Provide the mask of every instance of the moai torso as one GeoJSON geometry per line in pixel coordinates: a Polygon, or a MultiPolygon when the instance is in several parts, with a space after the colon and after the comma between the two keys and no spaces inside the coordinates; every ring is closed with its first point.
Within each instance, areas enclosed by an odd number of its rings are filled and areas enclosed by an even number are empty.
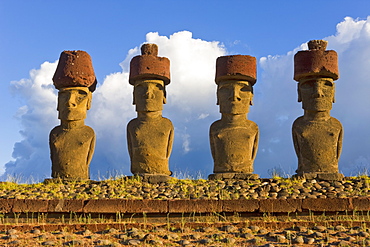
{"type": "Polygon", "coordinates": [[[338,120],[332,117],[325,121],[306,121],[303,116],[295,120],[292,130],[293,132],[293,139],[294,145],[298,159],[298,165],[297,174],[300,174],[312,172],[328,172],[333,173],[338,172],[338,162],[342,146],[342,125],[338,120]]]}
{"type": "Polygon", "coordinates": [[[257,124],[247,119],[247,114],[249,111],[249,107],[252,103],[253,93],[253,86],[256,80],[256,60],[254,57],[242,55],[235,55],[233,56],[227,56],[219,57],[216,62],[216,67],[217,103],[220,107],[221,119],[215,122],[211,125],[209,134],[211,151],[214,162],[214,174],[209,176],[212,178],[226,178],[230,175],[220,176],[220,173],[237,174],[251,174],[253,171],[253,164],[256,156],[258,145],[259,132],[257,124]]]}
{"type": "Polygon", "coordinates": [[[294,78],[298,83],[298,101],[302,103],[302,107],[304,110],[304,115],[295,120],[292,127],[293,142],[298,159],[298,168],[296,171],[298,176],[304,176],[307,178],[315,178],[333,180],[341,179],[343,175],[339,174],[338,163],[342,147],[343,129],[341,123],[336,119],[330,116],[333,101],[334,103],[335,85],[334,81],[339,78],[337,59],[337,53],[331,50],[326,51],[327,42],[320,40],[313,40],[308,43],[309,51],[301,51],[296,54],[294,58],[294,78]]]}
{"type": "Polygon", "coordinates": [[[169,159],[172,149],[174,133],[173,125],[169,119],[162,117],[163,104],[166,103],[166,95],[165,86],[170,83],[170,61],[166,58],[157,56],[158,48],[156,44],[144,44],[141,48],[142,54],[133,58],[130,63],[130,75],[129,83],[134,86],[134,102],[138,117],[130,121],[127,126],[127,138],[128,150],[131,162],[131,173],[138,175],[165,175],[165,177],[172,174],[169,168],[169,159]]]}
{"type": "Polygon", "coordinates": [[[60,126],[57,126],[51,131],[49,141],[50,139],[51,160],[53,161],[52,170],[52,177],[55,178],[61,177],[66,178],[70,178],[89,179],[89,165],[94,152],[95,142],[95,134],[92,128],[88,126],[83,126],[79,128],[64,129],[60,126]]]}
{"type": "Polygon", "coordinates": [[[95,145],[95,134],[92,128],[84,124],[84,120],[91,105],[92,93],[95,89],[96,84],[96,80],[90,56],[85,51],[62,51],[56,71],[53,78],[54,86],[59,90],[58,95],[58,117],[61,121],[61,125],[56,127],[51,131],[49,136],[50,154],[52,165],[52,178],[84,180],[89,179],[89,165],[93,156],[95,145]]]}
{"type": "Polygon", "coordinates": [[[130,121],[127,127],[127,133],[128,147],[131,160],[131,172],[134,174],[141,174],[145,173],[154,174],[160,174],[171,175],[169,168],[169,158],[172,147],[174,129],[170,120],[166,118],[161,117],[150,121],[142,121],[137,118],[130,121]]]}
{"type": "Polygon", "coordinates": [[[226,124],[219,120],[213,123],[210,128],[210,136],[211,150],[214,161],[214,172],[217,173],[227,172],[248,173],[253,173],[253,163],[256,155],[258,144],[258,139],[259,133],[257,124],[252,121],[245,119],[242,124],[234,125],[226,124]]]}

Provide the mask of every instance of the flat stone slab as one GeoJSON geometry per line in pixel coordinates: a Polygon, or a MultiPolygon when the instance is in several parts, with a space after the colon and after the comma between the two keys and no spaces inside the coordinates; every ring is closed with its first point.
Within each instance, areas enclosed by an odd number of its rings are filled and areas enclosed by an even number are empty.
{"type": "Polygon", "coordinates": [[[296,174],[291,177],[295,178],[299,178],[297,179],[303,178],[309,180],[316,179],[320,180],[333,181],[340,181],[344,179],[344,175],[340,173],[305,173],[303,174],[296,174]]]}
{"type": "Polygon", "coordinates": [[[370,200],[366,197],[358,197],[356,198],[317,198],[295,199],[256,199],[216,200],[191,199],[171,200],[163,200],[147,199],[141,200],[119,199],[91,199],[87,200],[79,199],[55,199],[49,200],[27,199],[0,199],[0,212],[3,213],[63,213],[77,212],[90,213],[116,213],[118,212],[131,214],[144,213],[164,214],[173,213],[215,213],[229,212],[242,213],[286,213],[307,211],[316,212],[335,212],[358,211],[368,211],[370,208],[370,200]]]}
{"type": "Polygon", "coordinates": [[[134,176],[127,176],[127,179],[136,179],[134,178],[141,179],[139,180],[143,182],[154,183],[152,184],[157,183],[167,182],[175,179],[177,179],[167,175],[147,174],[138,174],[134,176]]]}
{"type": "Polygon", "coordinates": [[[259,175],[257,174],[236,173],[213,173],[215,174],[210,174],[208,177],[209,180],[218,180],[233,179],[250,180],[257,180],[259,177],[259,175]]]}

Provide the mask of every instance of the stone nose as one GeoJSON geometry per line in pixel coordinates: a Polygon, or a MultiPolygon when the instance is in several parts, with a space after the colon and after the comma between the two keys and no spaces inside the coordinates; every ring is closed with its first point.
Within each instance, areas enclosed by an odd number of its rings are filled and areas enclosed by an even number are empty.
{"type": "Polygon", "coordinates": [[[153,99],[155,96],[152,88],[150,87],[148,87],[145,93],[145,98],[148,99],[153,99]]]}
{"type": "Polygon", "coordinates": [[[76,95],[72,93],[71,95],[70,93],[67,97],[66,104],[67,107],[76,107],[77,105],[76,99],[76,95]]]}
{"type": "Polygon", "coordinates": [[[241,99],[239,89],[235,87],[234,86],[230,93],[229,99],[233,101],[240,101],[241,99]]]}
{"type": "Polygon", "coordinates": [[[314,85],[314,90],[313,97],[316,98],[324,97],[324,93],[322,88],[321,85],[314,85]]]}

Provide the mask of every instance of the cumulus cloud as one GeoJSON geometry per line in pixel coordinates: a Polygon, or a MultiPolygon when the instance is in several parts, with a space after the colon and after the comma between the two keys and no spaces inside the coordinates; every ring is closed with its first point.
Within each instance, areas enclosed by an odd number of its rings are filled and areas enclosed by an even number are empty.
{"type": "MultiPolygon", "coordinates": [[[[213,163],[209,147],[208,133],[211,123],[220,118],[216,101],[216,86],[214,82],[216,57],[226,55],[226,48],[217,41],[207,41],[193,38],[191,32],[183,31],[167,37],[154,32],[147,34],[145,43],[156,43],[159,47],[159,56],[169,57],[171,64],[171,82],[167,87],[167,103],[164,107],[163,115],[171,120],[175,128],[175,138],[173,150],[170,160],[170,169],[177,173],[186,172],[197,175],[200,169],[204,176],[212,172],[213,163]]],[[[336,34],[322,38],[329,41],[329,48],[338,51],[341,78],[336,83],[336,102],[333,106],[332,115],[342,122],[345,132],[343,151],[339,167],[347,175],[370,166],[370,131],[367,126],[370,122],[370,84],[368,80],[370,76],[370,17],[366,20],[359,20],[348,17],[338,24],[336,34]]],[[[293,57],[296,52],[307,48],[306,41],[282,55],[272,55],[259,58],[259,76],[255,89],[254,105],[248,117],[259,125],[260,131],[259,149],[255,163],[255,172],[266,178],[273,169],[293,175],[298,164],[291,137],[291,126],[294,120],[303,114],[301,104],[297,102],[297,84],[293,79],[293,57]]],[[[121,64],[122,71],[108,75],[93,94],[93,103],[85,123],[92,127],[97,135],[97,144],[95,154],[91,164],[91,174],[94,179],[117,174],[130,174],[126,140],[126,123],[137,115],[132,102],[132,87],[128,82],[129,63],[133,56],[140,53],[139,45],[131,49],[121,64]]],[[[51,79],[56,67],[56,63],[45,62],[38,70],[32,70],[29,78],[12,83],[12,90],[26,102],[17,114],[23,126],[21,132],[24,139],[14,145],[14,160],[6,164],[6,174],[22,174],[26,177],[32,175],[41,179],[50,176],[51,163],[49,159],[48,134],[53,127],[59,124],[56,109],[56,91],[52,85],[51,79]]]]}
{"type": "MultiPolygon", "coordinates": [[[[148,33],[146,37],[146,43],[156,43],[159,47],[159,56],[164,56],[169,58],[171,62],[171,82],[167,89],[167,104],[164,108],[163,115],[171,120],[175,127],[175,139],[170,164],[172,170],[179,171],[184,169],[197,171],[202,169],[211,172],[212,168],[212,161],[209,154],[208,133],[209,126],[218,116],[215,95],[216,86],[214,82],[215,68],[215,62],[217,57],[225,54],[225,48],[218,42],[211,42],[193,38],[191,32],[185,31],[175,33],[169,37],[161,36],[157,33],[148,33]]],[[[118,174],[130,175],[130,168],[126,142],[126,124],[137,115],[132,104],[132,94],[133,88],[128,82],[129,63],[133,56],[140,54],[140,45],[130,50],[121,65],[123,71],[107,75],[93,94],[93,103],[85,123],[95,130],[97,137],[97,142],[94,156],[90,167],[92,178],[96,179],[118,174]]],[[[39,69],[31,71],[29,79],[24,79],[12,83],[12,90],[25,101],[26,105],[20,109],[18,115],[23,127],[21,131],[24,139],[14,145],[13,160],[6,164],[6,174],[19,174],[26,178],[32,175],[37,179],[42,179],[50,176],[51,164],[49,157],[48,136],[51,129],[58,124],[56,106],[57,92],[54,88],[51,80],[57,63],[44,62],[39,69]]]]}

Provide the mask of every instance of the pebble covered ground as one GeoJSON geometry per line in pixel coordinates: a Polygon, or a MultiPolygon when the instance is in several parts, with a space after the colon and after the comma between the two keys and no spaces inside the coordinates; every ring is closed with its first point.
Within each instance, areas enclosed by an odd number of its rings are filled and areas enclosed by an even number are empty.
{"type": "Polygon", "coordinates": [[[361,177],[348,177],[341,181],[323,181],[283,178],[251,180],[230,180],[226,181],[220,180],[206,180],[174,179],[167,182],[152,184],[146,182],[142,182],[138,179],[128,179],[124,178],[99,181],[82,182],[74,181],[63,183],[54,182],[46,184],[41,183],[33,184],[19,184],[11,182],[0,182],[0,198],[7,199],[93,199],[110,198],[133,199],[156,199],[160,200],[169,199],[210,199],[214,200],[237,199],[256,199],[277,198],[281,199],[294,198],[302,199],[309,198],[339,198],[368,196],[370,189],[370,178],[366,176],[361,177]]]}
{"type": "Polygon", "coordinates": [[[284,229],[274,230],[252,225],[248,227],[239,228],[231,224],[221,227],[178,228],[161,226],[150,229],[131,228],[123,230],[111,228],[104,231],[95,232],[88,230],[77,232],[60,231],[50,232],[46,232],[36,229],[25,232],[18,231],[14,229],[10,229],[5,232],[0,232],[0,246],[221,246],[264,246],[268,247],[281,246],[370,246],[370,238],[369,229],[362,227],[346,227],[339,225],[334,227],[319,225],[311,228],[305,227],[296,227],[284,229]]]}
{"type": "MultiPolygon", "coordinates": [[[[341,181],[322,181],[279,178],[252,180],[248,181],[244,180],[206,180],[174,179],[170,181],[156,184],[151,184],[135,179],[120,178],[101,181],[77,182],[79,181],[26,184],[19,184],[12,182],[0,182],[0,198],[7,199],[90,199],[111,198],[134,199],[156,199],[160,200],[173,199],[204,199],[221,200],[228,199],[301,198],[336,198],[369,196],[370,178],[362,175],[362,177],[348,177],[341,181]]],[[[269,229],[257,226],[251,221],[248,227],[235,227],[231,221],[229,225],[221,227],[190,227],[177,228],[170,225],[153,227],[146,229],[137,228],[119,229],[113,228],[98,232],[87,230],[81,232],[59,231],[43,231],[35,228],[31,231],[23,231],[9,228],[7,232],[0,232],[0,246],[270,246],[370,246],[370,231],[364,223],[362,227],[351,227],[339,225],[334,226],[327,222],[320,222],[314,227],[307,227],[299,226],[299,222],[293,228],[275,229],[269,229]]]]}

